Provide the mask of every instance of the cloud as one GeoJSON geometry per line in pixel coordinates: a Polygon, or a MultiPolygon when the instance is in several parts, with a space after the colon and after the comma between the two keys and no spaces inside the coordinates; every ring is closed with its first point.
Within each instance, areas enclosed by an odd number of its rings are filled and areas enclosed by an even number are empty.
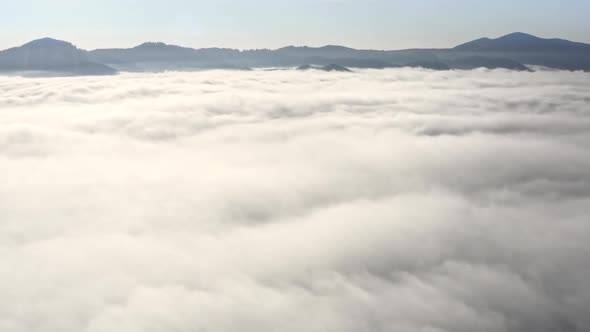
{"type": "Polygon", "coordinates": [[[579,72],[435,71],[410,69],[342,73],[282,71],[212,71],[191,73],[125,74],[113,77],[51,78],[0,77],[0,295],[0,330],[9,332],[198,331],[582,331],[590,329],[590,244],[590,131],[588,74],[579,72]]]}

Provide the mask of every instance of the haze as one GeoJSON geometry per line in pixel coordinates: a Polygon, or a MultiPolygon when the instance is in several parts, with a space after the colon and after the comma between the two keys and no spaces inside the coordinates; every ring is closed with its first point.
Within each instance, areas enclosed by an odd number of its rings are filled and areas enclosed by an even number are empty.
{"type": "Polygon", "coordinates": [[[0,49],[16,46],[37,38],[50,37],[76,42],[79,47],[86,49],[113,47],[131,47],[147,41],[157,41],[193,47],[224,47],[244,49],[261,48],[277,48],[289,45],[301,45],[318,46],[334,44],[358,48],[385,49],[398,49],[420,47],[450,47],[475,38],[500,36],[516,31],[522,31],[545,37],[558,37],[590,43],[590,26],[586,23],[590,13],[590,2],[575,0],[522,0],[518,1],[424,0],[419,1],[395,0],[258,0],[240,1],[179,0],[159,1],[153,0],[55,1],[35,0],[3,1],[0,16],[0,49]]]}

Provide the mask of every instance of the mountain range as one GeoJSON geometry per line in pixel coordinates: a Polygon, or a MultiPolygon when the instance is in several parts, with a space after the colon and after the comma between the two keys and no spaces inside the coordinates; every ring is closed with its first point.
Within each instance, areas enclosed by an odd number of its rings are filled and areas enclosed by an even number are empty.
{"type": "Polygon", "coordinates": [[[372,68],[377,69],[403,67],[419,67],[437,70],[487,68],[492,69],[501,68],[513,70],[530,70],[530,66],[541,66],[558,69],[590,71],[590,45],[561,39],[546,39],[523,33],[513,33],[496,39],[482,38],[448,49],[415,49],[391,51],[371,50],[362,50],[333,45],[318,47],[302,47],[290,46],[274,50],[264,49],[239,51],[235,49],[215,48],[197,49],[165,44],[160,42],[147,42],[132,48],[122,49],[100,49],[89,51],[80,49],[68,42],[47,38],[32,41],[21,46],[0,51],[0,72],[30,72],[48,75],[112,75],[120,71],[145,72],[172,70],[233,69],[244,69],[268,67],[339,68],[372,68]]]}

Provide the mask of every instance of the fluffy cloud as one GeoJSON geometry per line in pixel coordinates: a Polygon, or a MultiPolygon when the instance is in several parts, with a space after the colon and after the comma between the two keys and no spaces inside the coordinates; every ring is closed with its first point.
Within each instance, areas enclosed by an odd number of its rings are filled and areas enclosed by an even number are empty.
{"type": "Polygon", "coordinates": [[[440,72],[410,69],[342,73],[280,71],[215,71],[188,73],[126,74],[113,77],[49,78],[0,77],[0,330],[9,332],[270,331],[540,331],[584,331],[590,329],[590,117],[590,77],[588,73],[543,71],[531,73],[480,70],[440,72]]]}

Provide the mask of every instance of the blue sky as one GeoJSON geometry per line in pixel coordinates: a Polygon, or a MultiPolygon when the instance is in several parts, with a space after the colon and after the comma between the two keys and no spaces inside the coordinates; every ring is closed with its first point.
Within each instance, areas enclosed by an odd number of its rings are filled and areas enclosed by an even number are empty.
{"type": "Polygon", "coordinates": [[[0,15],[0,49],[19,45],[30,40],[47,36],[70,41],[82,48],[89,49],[104,47],[130,47],[146,41],[159,41],[196,47],[275,48],[287,45],[311,45],[339,44],[360,48],[393,49],[420,47],[446,47],[484,36],[493,37],[516,31],[527,32],[545,37],[561,37],[590,43],[590,0],[500,0],[490,1],[468,0],[269,0],[212,0],[111,0],[95,1],[73,0],[2,0],[0,15]]]}

